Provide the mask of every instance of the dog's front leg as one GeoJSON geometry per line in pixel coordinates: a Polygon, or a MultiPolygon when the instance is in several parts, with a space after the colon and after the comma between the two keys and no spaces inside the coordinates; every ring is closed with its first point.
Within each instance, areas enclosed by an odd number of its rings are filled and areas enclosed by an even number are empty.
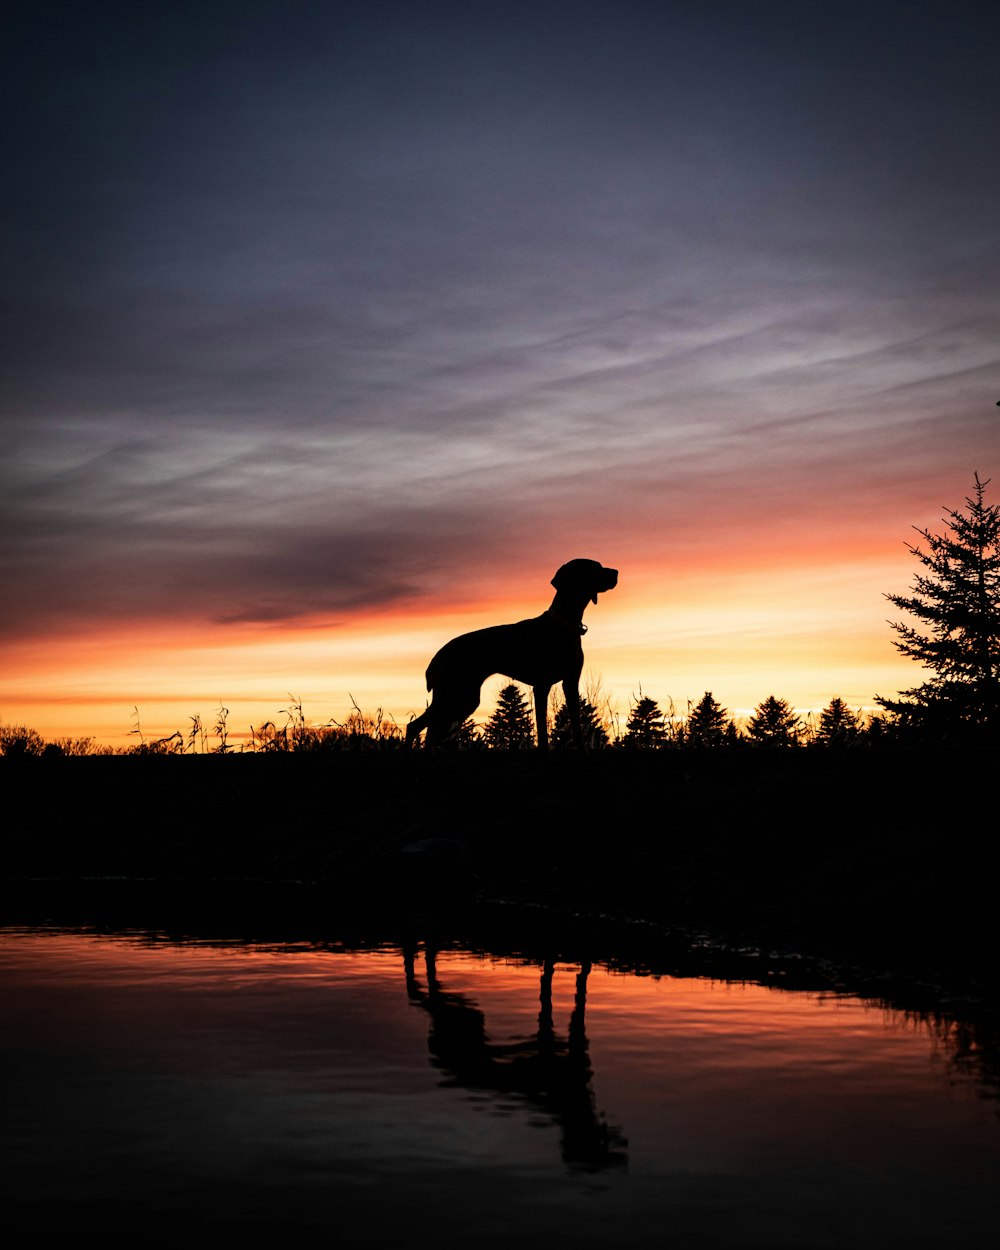
{"type": "Polygon", "coordinates": [[[584,754],[588,752],[582,734],[578,682],[567,679],[563,683],[564,696],[569,717],[573,741],[578,751],[584,754]]]}
{"type": "Polygon", "coordinates": [[[548,734],[547,713],[548,697],[552,686],[533,686],[537,743],[539,748],[543,750],[548,750],[548,734]]]}

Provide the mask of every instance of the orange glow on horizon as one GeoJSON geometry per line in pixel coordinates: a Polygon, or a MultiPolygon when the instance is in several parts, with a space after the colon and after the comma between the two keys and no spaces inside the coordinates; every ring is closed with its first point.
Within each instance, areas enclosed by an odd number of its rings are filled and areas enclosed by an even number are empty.
{"type": "MultiPolygon", "coordinates": [[[[434,651],[455,634],[536,614],[546,607],[553,591],[526,570],[508,596],[480,594],[478,586],[414,598],[387,606],[284,622],[226,624],[161,621],[7,644],[0,690],[0,720],[30,725],[47,738],[89,736],[116,746],[134,744],[134,707],[147,739],[188,732],[195,714],[207,728],[214,724],[220,704],[229,709],[229,734],[234,743],[267,720],[280,725],[294,695],[312,725],[347,720],[354,700],[367,715],[378,711],[402,724],[425,707],[424,670],[434,651]]],[[[908,585],[911,558],[901,543],[876,545],[860,542],[831,563],[810,563],[792,550],[751,562],[679,558],[668,566],[643,557],[624,560],[619,587],[588,609],[584,687],[596,685],[623,722],[640,690],[680,716],[708,690],[735,715],[747,715],[771,693],[788,700],[801,714],[820,709],[836,694],[852,706],[873,708],[875,694],[891,694],[922,681],[921,671],[894,650],[886,619],[894,615],[882,592],[908,585]]],[[[502,679],[486,682],[477,721],[489,715],[502,679]]]]}

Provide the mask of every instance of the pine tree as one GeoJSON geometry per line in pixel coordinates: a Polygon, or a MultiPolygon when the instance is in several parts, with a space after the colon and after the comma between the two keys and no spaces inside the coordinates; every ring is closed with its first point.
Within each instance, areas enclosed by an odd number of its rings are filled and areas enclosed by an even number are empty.
{"type": "Polygon", "coordinates": [[[685,745],[699,747],[712,747],[727,744],[731,741],[735,728],[732,724],[727,711],[714,698],[711,692],[706,692],[687,718],[685,729],[685,745]]]}
{"type": "Polygon", "coordinates": [[[771,695],[756,707],[754,715],[747,722],[747,732],[752,741],[758,744],[768,746],[794,746],[798,744],[802,733],[802,724],[786,700],[771,695]]]}
{"type": "Polygon", "coordinates": [[[626,731],[622,740],[622,746],[645,749],[660,747],[666,742],[667,732],[664,720],[664,714],[656,701],[649,697],[641,695],[632,708],[626,723],[626,731]]]}
{"type": "Polygon", "coordinates": [[[967,511],[947,510],[945,535],[917,529],[927,548],[907,544],[925,571],[916,576],[911,595],[885,595],[892,604],[918,619],[919,627],[892,621],[896,649],[933,671],[934,676],[918,687],[901,692],[899,700],[876,696],[877,703],[898,717],[902,725],[918,728],[934,737],[949,737],[968,729],[998,728],[1000,707],[1000,505],[987,505],[983,497],[990,478],[983,482],[976,473],[974,497],[966,497],[967,511]]]}
{"type": "Polygon", "coordinates": [[[487,722],[484,731],[484,737],[487,745],[493,748],[511,750],[532,747],[534,739],[531,716],[527,700],[515,684],[507,684],[500,692],[496,709],[487,722]]]}
{"type": "MultiPolygon", "coordinates": [[[[594,705],[588,700],[581,697],[579,702],[581,732],[586,746],[591,749],[603,747],[608,744],[608,734],[594,705]]],[[[553,719],[551,742],[554,747],[573,746],[573,739],[571,725],[567,706],[564,701],[558,709],[553,719]]]]}
{"type": "Polygon", "coordinates": [[[817,745],[830,746],[840,746],[855,743],[860,739],[862,732],[860,715],[854,711],[839,697],[834,697],[827,706],[821,711],[819,723],[813,740],[817,745]]]}

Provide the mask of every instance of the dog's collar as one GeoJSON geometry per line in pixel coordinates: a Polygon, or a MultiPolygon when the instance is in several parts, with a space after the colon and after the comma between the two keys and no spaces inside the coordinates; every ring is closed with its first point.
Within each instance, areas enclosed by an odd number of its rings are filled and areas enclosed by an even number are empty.
{"type": "Polygon", "coordinates": [[[546,610],[545,614],[551,617],[560,624],[582,635],[587,634],[588,626],[582,622],[578,622],[574,621],[551,608],[546,610]]]}

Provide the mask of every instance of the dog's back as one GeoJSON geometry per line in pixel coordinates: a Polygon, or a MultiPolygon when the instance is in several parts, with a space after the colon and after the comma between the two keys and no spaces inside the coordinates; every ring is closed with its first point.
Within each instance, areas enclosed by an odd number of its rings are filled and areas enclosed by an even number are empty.
{"type": "Polygon", "coordinates": [[[570,638],[543,615],[514,623],[490,627],[461,635],[445,644],[432,659],[426,673],[428,691],[432,691],[453,680],[458,673],[464,682],[475,682],[479,687],[491,675],[500,674],[530,686],[545,682],[552,684],[562,680],[573,667],[578,657],[582,662],[582,650],[576,637],[570,638]]]}

